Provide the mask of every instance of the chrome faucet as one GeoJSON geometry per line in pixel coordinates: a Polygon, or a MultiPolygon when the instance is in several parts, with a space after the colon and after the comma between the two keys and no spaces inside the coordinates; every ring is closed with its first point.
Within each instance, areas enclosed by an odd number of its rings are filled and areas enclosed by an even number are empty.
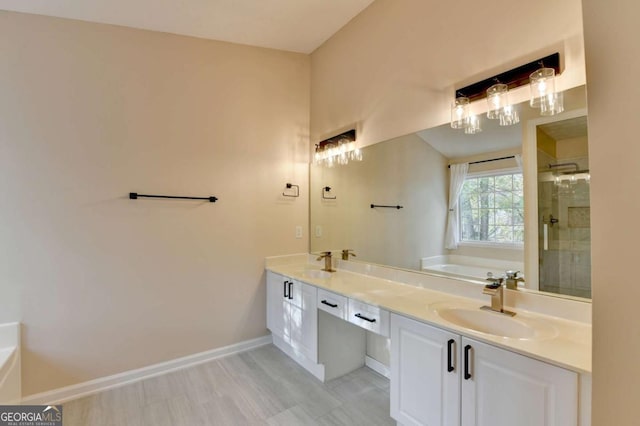
{"type": "Polygon", "coordinates": [[[506,288],[509,289],[517,290],[518,288],[518,282],[524,282],[524,278],[516,276],[520,273],[520,271],[516,271],[510,270],[506,272],[506,288]]]}
{"type": "Polygon", "coordinates": [[[324,258],[325,262],[325,266],[322,270],[329,272],[335,272],[335,271],[332,267],[332,252],[330,251],[324,251],[326,252],[321,252],[321,254],[317,259],[318,262],[324,258]]]}
{"type": "Polygon", "coordinates": [[[503,283],[504,279],[502,277],[498,278],[491,278],[491,277],[486,280],[491,282],[486,285],[483,290],[483,294],[490,295],[491,297],[491,306],[482,306],[481,309],[485,310],[489,310],[495,312],[505,314],[513,317],[515,313],[504,309],[504,302],[503,283]]]}
{"type": "Polygon", "coordinates": [[[356,255],[357,254],[353,253],[353,249],[343,249],[342,252],[342,260],[349,260],[349,256],[356,257],[356,255]]]}

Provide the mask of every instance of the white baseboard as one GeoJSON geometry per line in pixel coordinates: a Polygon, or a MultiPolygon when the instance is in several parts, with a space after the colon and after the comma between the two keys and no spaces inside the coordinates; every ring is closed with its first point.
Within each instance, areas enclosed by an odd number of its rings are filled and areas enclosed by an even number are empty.
{"type": "Polygon", "coordinates": [[[216,359],[252,349],[272,343],[272,337],[269,335],[207,351],[198,353],[137,369],[81,383],[37,394],[30,395],[22,398],[21,403],[25,405],[52,405],[61,403],[125,385],[210,361],[216,359]]]}
{"type": "Polygon", "coordinates": [[[389,367],[369,356],[365,356],[365,365],[379,374],[387,378],[390,378],[390,371],[389,367]]]}

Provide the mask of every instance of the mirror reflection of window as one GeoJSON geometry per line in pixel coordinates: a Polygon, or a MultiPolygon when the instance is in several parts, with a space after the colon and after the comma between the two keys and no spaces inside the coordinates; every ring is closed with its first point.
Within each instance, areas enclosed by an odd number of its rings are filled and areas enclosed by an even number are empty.
{"type": "Polygon", "coordinates": [[[459,200],[460,240],[462,244],[467,243],[520,244],[524,242],[524,213],[523,180],[522,171],[515,171],[504,170],[489,173],[469,174],[465,180],[459,200]]]}

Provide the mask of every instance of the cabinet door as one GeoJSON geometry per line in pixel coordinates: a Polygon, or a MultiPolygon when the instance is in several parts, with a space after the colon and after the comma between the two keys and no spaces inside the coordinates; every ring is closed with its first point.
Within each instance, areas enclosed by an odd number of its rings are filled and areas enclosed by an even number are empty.
{"type": "Polygon", "coordinates": [[[289,305],[290,331],[291,346],[297,351],[313,362],[317,362],[317,329],[318,325],[317,316],[317,288],[294,280],[292,288],[293,299],[289,305]]]}
{"type": "Polygon", "coordinates": [[[463,364],[462,369],[462,426],[577,426],[578,398],[578,379],[576,373],[521,355],[462,337],[463,364]],[[465,362],[465,352],[468,352],[469,366],[465,362]],[[464,374],[466,370],[470,377],[464,374]]]}
{"type": "Polygon", "coordinates": [[[398,422],[404,425],[452,426],[459,425],[460,389],[460,336],[445,331],[392,313],[391,318],[391,370],[390,374],[391,416],[398,422]]]}
{"type": "Polygon", "coordinates": [[[287,341],[285,334],[285,326],[289,321],[288,299],[284,296],[288,290],[287,285],[287,279],[280,275],[267,271],[267,328],[275,335],[287,341]]]}

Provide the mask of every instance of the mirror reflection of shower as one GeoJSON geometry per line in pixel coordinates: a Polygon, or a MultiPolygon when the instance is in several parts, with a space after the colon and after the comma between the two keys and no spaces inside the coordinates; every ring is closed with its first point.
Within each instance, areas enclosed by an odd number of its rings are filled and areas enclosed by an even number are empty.
{"type": "Polygon", "coordinates": [[[591,279],[590,180],[588,150],[588,141],[586,116],[537,126],[539,249],[539,290],[581,297],[591,297],[591,279]]]}

